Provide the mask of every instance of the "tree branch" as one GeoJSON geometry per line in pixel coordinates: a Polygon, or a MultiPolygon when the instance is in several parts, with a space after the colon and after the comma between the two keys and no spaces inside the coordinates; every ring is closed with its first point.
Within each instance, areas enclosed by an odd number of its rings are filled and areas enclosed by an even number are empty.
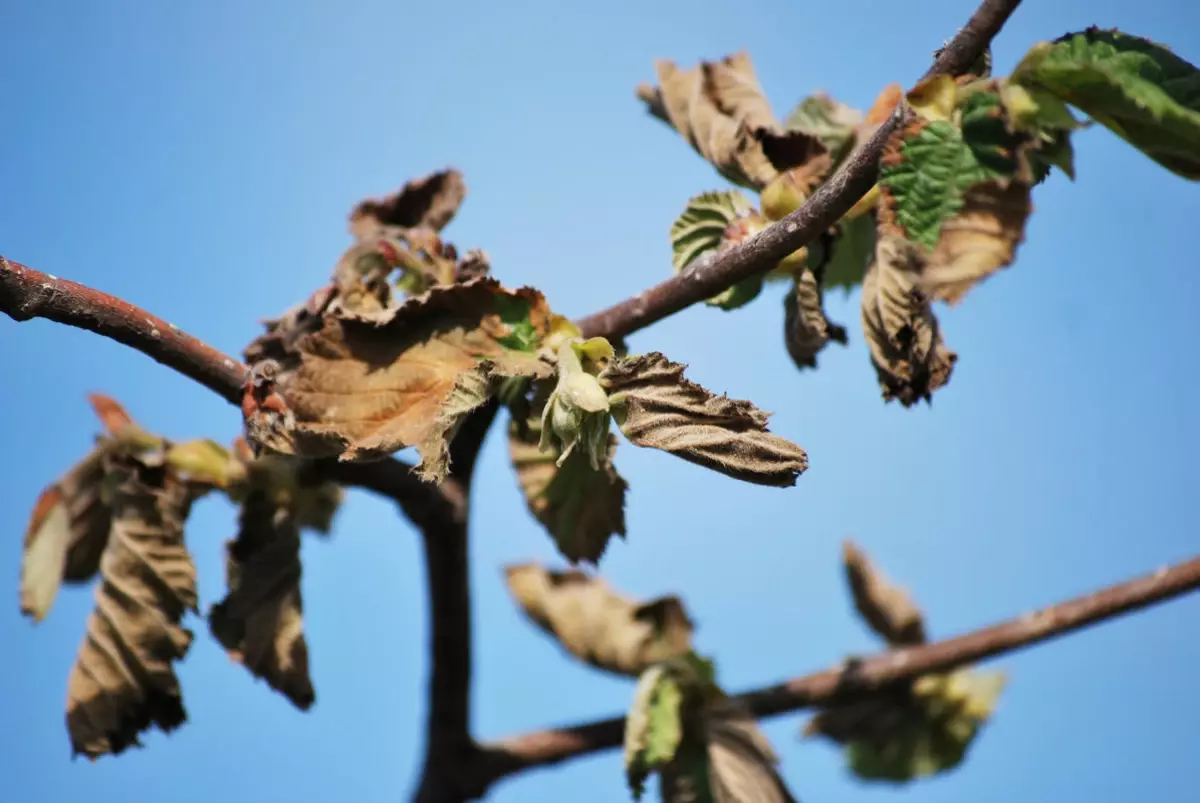
{"type": "MultiPolygon", "coordinates": [[[[849,210],[875,184],[882,149],[904,113],[902,104],[862,147],[858,148],[801,207],[755,236],[632,297],[576,322],[586,337],[623,337],[721,292],[739,282],[768,271],[789,254],[810,243],[849,210]]],[[[1021,0],[985,0],[968,22],[942,49],[925,76],[962,73],[985,52],[987,46],[1019,4],[1021,0]]]]}
{"type": "MultiPolygon", "coordinates": [[[[949,639],[910,648],[884,652],[863,660],[741,694],[736,698],[759,718],[861,699],[889,685],[930,673],[940,673],[1029,647],[1200,589],[1200,556],[1180,564],[989,627],[949,639]]],[[[535,732],[484,745],[494,781],[539,766],[546,766],[622,745],[625,718],[617,717],[606,720],[535,732]]]]}

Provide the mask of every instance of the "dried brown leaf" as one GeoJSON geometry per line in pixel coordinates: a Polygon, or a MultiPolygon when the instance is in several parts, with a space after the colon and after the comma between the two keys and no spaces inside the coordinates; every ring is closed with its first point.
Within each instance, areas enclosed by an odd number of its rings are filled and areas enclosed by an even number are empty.
{"type": "Polygon", "coordinates": [[[107,395],[94,392],[87,394],[87,399],[109,435],[115,435],[133,424],[132,418],[120,403],[107,395]]]}
{"type": "Polygon", "coordinates": [[[861,315],[863,328],[885,401],[898,400],[907,408],[921,400],[930,400],[933,392],[949,381],[957,355],[944,344],[938,323],[927,297],[919,288],[922,258],[916,246],[898,237],[881,233],[876,247],[876,256],[863,279],[861,315]]]}
{"type": "Polygon", "coordinates": [[[170,732],[186,719],[173,662],[185,656],[193,635],[179,624],[184,614],[197,606],[195,569],[183,541],[183,526],[193,498],[191,490],[157,462],[120,456],[110,466],[113,518],[109,538],[99,566],[102,579],[95,592],[96,608],[88,619],[86,635],[68,681],[67,724],[74,752],[93,758],[108,753],[116,754],[138,744],[138,735],[153,725],[170,732]]]}
{"type": "Polygon", "coordinates": [[[669,361],[663,354],[655,352],[635,357],[615,359],[599,377],[610,395],[614,418],[627,438],[636,445],[660,449],[702,466],[741,480],[763,485],[790,487],[807,467],[807,457],[803,448],[767,431],[768,415],[749,402],[716,395],[683,377],[686,366],[669,361]]]}
{"type": "Polygon", "coordinates": [[[1013,180],[1005,188],[994,182],[979,184],[968,190],[963,200],[963,207],[957,214],[943,222],[937,248],[926,257],[919,284],[926,295],[954,304],[961,300],[970,289],[1013,261],[1017,246],[1023,241],[1025,223],[1032,211],[1029,184],[1013,180]]]}
{"type": "Polygon", "coordinates": [[[787,131],[775,118],[765,97],[748,54],[740,52],[714,62],[705,61],[688,70],[681,70],[672,61],[662,60],[656,62],[658,89],[639,88],[638,94],[656,116],[664,117],[695,150],[731,182],[759,191],[782,171],[804,164],[828,152],[820,140],[801,131],[787,131]]]}
{"type": "Polygon", "coordinates": [[[843,543],[843,560],[847,579],[857,610],[875,632],[893,646],[909,646],[925,643],[926,637],[922,613],[906,590],[896,585],[849,539],[843,543]]]}
{"type": "Polygon", "coordinates": [[[237,537],[226,545],[226,566],[228,594],[210,610],[209,621],[213,634],[234,659],[244,664],[249,671],[283,694],[300,709],[307,710],[316,699],[309,672],[308,651],[303,629],[301,589],[300,532],[292,516],[266,493],[259,491],[251,494],[243,504],[237,537]]]}
{"type": "Polygon", "coordinates": [[[561,467],[557,465],[558,450],[543,452],[539,449],[540,417],[533,417],[525,428],[513,421],[509,431],[509,452],[522,490],[530,510],[555,541],[560,553],[574,564],[583,561],[598,563],[613,535],[626,536],[624,502],[628,485],[611,464],[618,439],[610,434],[607,459],[596,469],[590,467],[586,451],[574,450],[561,467]]]}
{"type": "Polygon", "coordinates": [[[61,582],[76,583],[87,582],[99,569],[101,557],[108,540],[112,511],[101,497],[101,486],[105,477],[104,463],[110,446],[101,444],[56,483],[45,489],[36,502],[24,538],[20,585],[21,612],[40,622],[52,606],[61,582]]]}
{"type": "Polygon", "coordinates": [[[550,376],[553,367],[538,356],[537,348],[549,325],[549,310],[540,292],[527,288],[510,292],[488,277],[465,283],[435,288],[392,309],[371,315],[327,309],[322,317],[308,316],[298,325],[308,330],[298,334],[277,326],[247,351],[261,359],[253,366],[262,380],[243,407],[249,440],[274,451],[310,457],[340,456],[342,460],[377,460],[407,446],[418,446],[425,475],[439,480],[446,469],[443,441],[482,392],[481,377],[550,376]],[[280,354],[283,359],[261,358],[266,354],[280,354]]]}
{"type": "Polygon", "coordinates": [[[812,270],[805,269],[796,278],[792,288],[784,298],[785,314],[785,343],[789,354],[798,368],[816,368],[816,356],[831,341],[844,345],[848,342],[846,330],[841,326],[832,322],[826,317],[823,307],[823,295],[822,284],[812,270]]]}
{"type": "Polygon", "coordinates": [[[691,649],[692,624],[679,598],[672,595],[641,603],[616,593],[600,578],[575,570],[558,572],[531,563],[507,567],[506,574],[509,591],[523,611],[535,624],[558,640],[561,646],[580,660],[595,667],[619,674],[634,676],[656,661],[685,654],[691,649]]]}
{"type": "Polygon", "coordinates": [[[392,227],[407,229],[422,228],[440,231],[452,220],[465,197],[466,189],[461,172],[448,168],[408,182],[396,192],[383,198],[364,200],[355,207],[350,216],[350,232],[359,240],[375,236],[392,227]]]}

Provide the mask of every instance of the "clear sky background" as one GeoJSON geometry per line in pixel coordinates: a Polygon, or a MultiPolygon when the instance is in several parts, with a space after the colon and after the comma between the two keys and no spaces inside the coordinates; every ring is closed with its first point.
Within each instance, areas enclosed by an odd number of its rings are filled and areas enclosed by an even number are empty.
{"type": "MultiPolygon", "coordinates": [[[[0,1],[0,254],[127,298],[230,353],[239,353],[260,326],[323,282],[349,240],[345,217],[356,201],[448,164],[464,171],[470,195],[446,235],[461,247],[483,246],[504,283],[538,285],[558,311],[574,317],[599,309],[670,274],[668,227],[690,196],[726,185],[678,136],[644,113],[632,92],[662,56],[687,64],[748,48],[778,115],[815,89],[865,108],[886,82],[911,83],[975,7],[971,0],[553,2],[80,2],[0,1]]],[[[1195,244],[1200,192],[1100,129],[1076,136],[1078,183],[1057,174],[1035,192],[1036,211],[1015,265],[939,316],[960,364],[930,409],[883,405],[858,327],[858,294],[829,299],[830,316],[851,326],[852,344],[822,353],[819,372],[798,373],[783,350],[781,286],[734,314],[697,306],[630,339],[633,351],[659,350],[690,365],[690,377],[774,412],[773,428],[808,448],[812,467],[790,491],[745,486],[658,452],[622,445],[616,462],[630,483],[627,542],[612,545],[601,569],[616,586],[641,597],[679,590],[699,623],[698,648],[717,656],[721,681],[731,692],[805,673],[878,645],[852,612],[838,566],[841,538],[851,534],[924,604],[933,636],[949,636],[1184,559],[1196,549],[1197,450],[1195,316],[1200,287],[1195,244]]],[[[419,768],[425,703],[427,613],[417,535],[386,502],[352,491],[330,540],[304,543],[306,628],[319,701],[304,715],[227,659],[197,618],[195,646],[179,670],[191,721],[174,735],[148,734],[145,749],[92,763],[72,761],[63,719],[66,680],[93,600],[90,589],[64,590],[48,620],[36,629],[16,610],[20,539],[36,494],[85,452],[96,429],[84,393],[112,393],[144,424],[169,436],[231,439],[241,426],[235,408],[140,354],[77,329],[0,318],[0,418],[7,458],[0,469],[0,584],[10,603],[0,611],[0,752],[6,801],[319,801],[394,802],[406,798],[419,768]]],[[[855,783],[833,746],[797,740],[802,714],[767,722],[787,780],[805,803],[1194,800],[1200,732],[1198,597],[1184,599],[991,664],[1011,673],[998,713],[958,772],[903,788],[855,783]]],[[[521,618],[504,589],[501,565],[531,559],[557,562],[551,542],[526,513],[497,430],[484,451],[473,518],[474,728],[482,739],[624,710],[633,687],[575,664],[521,618]]],[[[1029,0],[995,43],[996,70],[1006,72],[1033,42],[1096,23],[1151,37],[1200,62],[1200,12],[1181,0],[1029,0]]],[[[498,802],[627,800],[617,751],[506,781],[493,792],[498,802]]],[[[187,529],[205,609],[223,595],[222,542],[233,535],[233,507],[204,500],[187,529]]]]}

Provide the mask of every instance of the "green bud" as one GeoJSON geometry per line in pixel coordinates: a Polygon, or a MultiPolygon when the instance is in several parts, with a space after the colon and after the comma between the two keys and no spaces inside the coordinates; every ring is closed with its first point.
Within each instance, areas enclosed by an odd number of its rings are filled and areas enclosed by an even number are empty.
{"type": "Polygon", "coordinates": [[[577,446],[583,448],[593,469],[598,469],[601,457],[607,453],[607,439],[611,419],[609,398],[597,379],[583,367],[581,355],[593,361],[612,354],[611,346],[600,337],[586,341],[575,339],[562,343],[558,349],[558,381],[546,404],[542,417],[542,429],[539,447],[544,452],[556,447],[562,451],[557,461],[560,466],[577,446]]]}

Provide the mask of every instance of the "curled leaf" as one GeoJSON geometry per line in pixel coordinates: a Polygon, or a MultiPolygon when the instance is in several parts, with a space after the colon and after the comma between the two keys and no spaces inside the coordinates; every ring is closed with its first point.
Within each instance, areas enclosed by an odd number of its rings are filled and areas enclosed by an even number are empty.
{"type": "Polygon", "coordinates": [[[1035,45],[1012,73],[1014,82],[1047,90],[1081,110],[1172,172],[1192,180],[1200,180],[1200,82],[1200,70],[1163,46],[1137,36],[1093,27],[1081,32],[1068,34],[1052,42],[1035,45]]]}
{"type": "Polygon", "coordinates": [[[749,402],[716,395],[683,377],[685,366],[671,362],[659,352],[614,360],[599,377],[608,391],[614,417],[625,436],[636,445],[664,450],[694,463],[744,481],[762,485],[790,487],[807,467],[807,455],[801,447],[767,431],[768,415],[749,402]]]}
{"type": "Polygon", "coordinates": [[[637,676],[653,663],[687,653],[691,648],[692,625],[679,597],[665,596],[642,604],[615,592],[601,579],[576,570],[557,572],[531,563],[507,567],[506,574],[509,591],[525,614],[540,628],[557,639],[562,647],[580,660],[595,667],[619,674],[637,676]]]}
{"type": "Polygon", "coordinates": [[[634,800],[639,800],[643,794],[645,781],[651,773],[660,769],[673,760],[682,739],[682,718],[683,692],[677,679],[663,664],[649,666],[639,677],[632,704],[627,715],[624,737],[624,757],[627,778],[634,800]]]}
{"type": "Polygon", "coordinates": [[[847,333],[843,327],[828,320],[823,309],[823,294],[820,281],[811,270],[805,270],[796,276],[792,289],[785,295],[785,343],[789,354],[798,368],[816,368],[816,356],[831,341],[846,345],[847,333]]]}
{"type": "Polygon", "coordinates": [[[957,355],[944,345],[938,322],[931,309],[929,301],[919,287],[922,258],[914,245],[898,237],[882,236],[876,245],[876,257],[863,280],[861,312],[863,330],[885,401],[897,400],[907,408],[922,400],[929,401],[934,391],[949,381],[957,355]]]}
{"type": "Polygon", "coordinates": [[[914,645],[924,643],[926,639],[923,616],[907,591],[896,585],[850,540],[843,543],[843,560],[847,579],[857,611],[877,634],[893,646],[914,645]]]}
{"type": "Polygon", "coordinates": [[[737,185],[759,191],[781,171],[804,164],[826,151],[820,140],[802,131],[788,131],[776,120],[762,91],[749,56],[745,53],[737,53],[715,62],[706,61],[688,70],[680,70],[671,60],[656,61],[658,88],[639,88],[639,95],[652,111],[663,117],[704,158],[712,164],[723,177],[737,185]]]}
{"type": "Polygon", "coordinates": [[[43,491],[36,502],[24,538],[20,584],[20,605],[22,613],[39,622],[46,616],[63,581],[74,583],[87,582],[99,569],[101,557],[108,540],[112,510],[101,494],[105,473],[106,454],[112,446],[102,444],[69,471],[60,480],[43,491]]]}
{"type": "Polygon", "coordinates": [[[170,732],[186,719],[173,662],[185,657],[193,635],[179,624],[184,614],[197,606],[195,571],[183,541],[183,526],[193,498],[188,487],[160,464],[124,456],[110,468],[113,513],[111,532],[100,563],[101,582],[96,589],[96,608],[88,619],[86,635],[68,681],[67,724],[74,752],[93,758],[108,753],[116,754],[138,744],[138,734],[153,726],[170,732]]]}
{"type": "Polygon", "coordinates": [[[789,130],[797,130],[819,139],[829,152],[834,163],[839,162],[849,151],[856,139],[856,129],[863,121],[864,113],[835,100],[825,93],[816,93],[800,103],[785,120],[785,127],[789,130]]]}
{"type": "Polygon", "coordinates": [[[350,214],[350,231],[360,240],[375,236],[391,228],[413,229],[422,228],[440,231],[452,220],[465,197],[466,187],[461,172],[448,168],[408,182],[396,192],[382,199],[361,201],[350,214]]]}
{"type": "Polygon", "coordinates": [[[865,700],[836,706],[816,714],[805,727],[805,736],[820,736],[845,746],[849,768],[861,779],[877,781],[907,782],[951,770],[960,764],[981,728],[991,716],[1005,683],[1003,673],[979,673],[964,669],[948,674],[925,675],[902,687],[885,691],[865,700]]]}
{"type": "MultiPolygon", "coordinates": [[[[717,253],[764,229],[767,224],[743,194],[737,191],[703,193],[689,200],[684,210],[671,226],[672,262],[676,274],[682,272],[700,256],[710,252],[717,253]]],[[[738,283],[706,301],[708,305],[727,310],[735,309],[754,299],[761,292],[763,277],[754,277],[738,283]]]]}
{"type": "Polygon", "coordinates": [[[303,631],[301,589],[300,534],[295,522],[286,509],[280,507],[264,492],[256,491],[243,503],[237,537],[226,545],[227,596],[210,611],[209,622],[213,634],[231,656],[302,710],[309,709],[315,698],[309,671],[308,650],[303,631]]]}
{"type": "Polygon", "coordinates": [[[382,313],[367,315],[331,310],[302,322],[307,331],[299,336],[274,330],[247,350],[255,371],[279,363],[259,385],[248,385],[249,402],[242,405],[249,439],[263,449],[314,458],[336,455],[342,460],[377,460],[407,446],[418,446],[424,476],[440,481],[446,469],[444,443],[464,412],[483,392],[482,377],[548,376],[553,368],[536,351],[549,326],[549,311],[541,294],[531,289],[508,291],[490,278],[439,287],[382,313]],[[282,352],[280,361],[267,356],[282,352]]]}

